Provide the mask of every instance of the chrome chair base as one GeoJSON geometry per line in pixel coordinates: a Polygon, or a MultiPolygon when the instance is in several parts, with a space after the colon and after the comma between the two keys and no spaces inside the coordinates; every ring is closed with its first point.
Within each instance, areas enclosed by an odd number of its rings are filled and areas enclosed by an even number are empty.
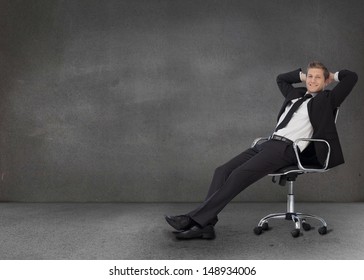
{"type": "Polygon", "coordinates": [[[295,224],[295,229],[291,231],[292,237],[298,237],[301,233],[301,229],[308,231],[312,229],[311,225],[307,221],[307,219],[314,219],[320,222],[322,226],[317,230],[321,234],[327,234],[327,224],[324,219],[315,215],[308,214],[302,213],[290,213],[273,213],[268,215],[264,217],[259,221],[258,226],[254,230],[255,234],[260,235],[264,231],[269,229],[268,222],[272,219],[279,219],[290,220],[295,224]]]}
{"type": "Polygon", "coordinates": [[[321,223],[321,227],[319,227],[318,232],[322,235],[327,233],[327,224],[324,219],[318,216],[309,214],[295,212],[294,205],[295,201],[293,191],[293,181],[288,181],[289,185],[289,191],[287,197],[287,212],[283,213],[275,213],[269,214],[264,217],[259,221],[258,226],[254,228],[254,232],[257,236],[261,234],[265,231],[269,229],[268,221],[272,219],[278,219],[291,220],[295,225],[295,229],[291,231],[292,237],[297,237],[301,235],[301,228],[306,231],[310,230],[312,228],[310,224],[305,220],[309,219],[313,219],[318,221],[321,223]]]}

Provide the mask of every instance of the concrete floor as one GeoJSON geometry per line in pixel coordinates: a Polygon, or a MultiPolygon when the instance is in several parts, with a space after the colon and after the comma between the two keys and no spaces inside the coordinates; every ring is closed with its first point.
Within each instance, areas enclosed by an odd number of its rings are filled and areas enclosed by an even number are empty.
{"type": "Polygon", "coordinates": [[[182,214],[194,208],[198,204],[188,203],[163,203],[159,204],[125,203],[0,203],[0,260],[53,259],[88,260],[97,259],[112,260],[141,259],[145,260],[164,259],[176,260],[191,259],[243,259],[258,260],[275,259],[282,260],[286,259],[313,260],[351,259],[364,260],[364,203],[296,203],[297,211],[321,215],[329,225],[329,234],[322,236],[318,234],[317,229],[319,225],[312,222],[314,229],[297,238],[293,238],[290,233],[294,223],[276,220],[269,225],[273,228],[259,236],[254,235],[253,230],[260,218],[268,213],[285,211],[285,203],[230,203],[219,216],[220,220],[216,227],[217,238],[213,240],[196,240],[184,241],[176,240],[171,232],[172,228],[164,221],[164,214],[182,214]]]}

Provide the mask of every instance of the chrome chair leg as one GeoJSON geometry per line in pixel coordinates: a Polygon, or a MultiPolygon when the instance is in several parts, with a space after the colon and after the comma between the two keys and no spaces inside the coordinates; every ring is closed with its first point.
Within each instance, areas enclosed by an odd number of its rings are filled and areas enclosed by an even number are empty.
{"type": "Polygon", "coordinates": [[[258,224],[258,228],[259,226],[263,226],[266,222],[267,224],[269,220],[274,218],[277,219],[285,219],[286,217],[286,213],[272,213],[274,214],[270,214],[262,218],[258,224]]]}
{"type": "Polygon", "coordinates": [[[318,216],[309,214],[301,213],[296,213],[296,215],[300,217],[302,220],[302,222],[306,222],[306,218],[313,219],[315,219],[321,222],[322,226],[328,227],[327,226],[327,224],[324,219],[318,216]]]}
{"type": "Polygon", "coordinates": [[[291,216],[292,220],[293,221],[295,225],[295,229],[298,230],[302,229],[301,228],[301,221],[300,217],[296,214],[292,214],[291,216]]]}
{"type": "Polygon", "coordinates": [[[301,213],[297,213],[298,216],[302,218],[302,225],[304,229],[306,231],[311,229],[311,225],[307,223],[306,222],[306,218],[313,219],[314,219],[320,222],[322,225],[318,230],[318,232],[322,235],[326,234],[327,232],[327,224],[324,219],[318,216],[314,215],[301,213]]]}

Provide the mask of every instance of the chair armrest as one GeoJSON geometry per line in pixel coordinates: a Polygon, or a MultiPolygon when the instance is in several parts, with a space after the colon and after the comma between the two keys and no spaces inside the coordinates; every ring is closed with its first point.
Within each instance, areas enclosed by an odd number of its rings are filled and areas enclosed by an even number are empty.
{"type": "Polygon", "coordinates": [[[330,145],[326,140],[320,139],[300,138],[295,141],[294,140],[293,146],[294,150],[297,160],[299,169],[304,171],[311,172],[323,172],[327,171],[330,155],[331,150],[330,145]],[[305,168],[302,164],[299,155],[299,150],[298,143],[302,141],[315,142],[321,142],[326,144],[328,149],[327,155],[323,166],[322,168],[305,168]]]}
{"type": "Polygon", "coordinates": [[[270,138],[268,137],[259,137],[261,138],[257,138],[252,142],[251,147],[251,148],[255,147],[255,145],[261,141],[265,140],[266,141],[270,138]]]}

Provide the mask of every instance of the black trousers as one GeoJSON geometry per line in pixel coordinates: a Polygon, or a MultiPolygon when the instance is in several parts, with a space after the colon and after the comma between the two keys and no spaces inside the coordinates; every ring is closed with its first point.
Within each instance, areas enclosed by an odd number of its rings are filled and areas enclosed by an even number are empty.
{"type": "Polygon", "coordinates": [[[206,198],[202,204],[188,214],[191,218],[201,226],[205,226],[209,224],[215,225],[218,220],[218,214],[233,198],[250,185],[267,175],[283,167],[297,163],[292,144],[277,140],[269,140],[246,150],[226,163],[216,169],[206,198]]]}

